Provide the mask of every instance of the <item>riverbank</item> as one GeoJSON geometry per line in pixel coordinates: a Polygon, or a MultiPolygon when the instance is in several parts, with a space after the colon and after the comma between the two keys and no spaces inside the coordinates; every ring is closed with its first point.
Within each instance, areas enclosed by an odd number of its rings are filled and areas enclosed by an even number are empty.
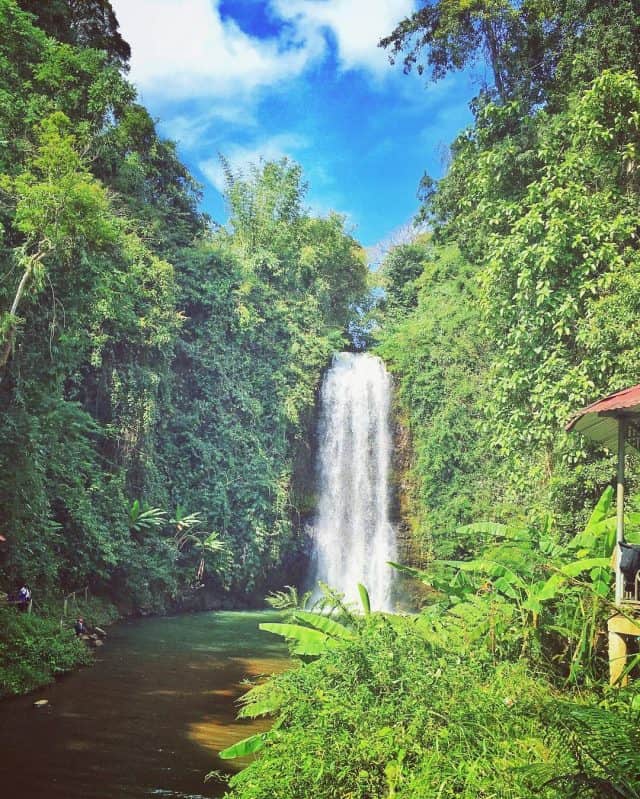
{"type": "Polygon", "coordinates": [[[45,599],[36,604],[32,614],[21,613],[15,607],[0,607],[0,699],[27,694],[55,681],[56,677],[92,663],[94,654],[74,633],[73,626],[76,618],[82,617],[91,630],[97,626],[103,628],[122,620],[150,616],[185,615],[210,611],[257,611],[263,609],[258,603],[232,596],[219,597],[203,592],[166,607],[165,612],[151,612],[125,605],[118,606],[107,598],[75,595],[67,603],[66,609],[63,601],[58,599],[45,599]]]}
{"type": "Polygon", "coordinates": [[[0,699],[26,694],[53,682],[56,677],[92,662],[92,654],[84,642],[80,641],[74,633],[73,626],[76,617],[82,616],[91,627],[97,626],[104,627],[119,619],[121,615],[114,604],[99,598],[74,601],[64,617],[63,603],[54,601],[46,602],[32,614],[22,613],[12,607],[0,608],[0,699]]]}
{"type": "Polygon", "coordinates": [[[227,783],[212,779],[205,783],[204,777],[209,771],[235,772],[246,763],[219,760],[218,752],[245,736],[264,731],[272,723],[266,719],[237,719],[238,699],[246,690],[246,681],[261,681],[261,675],[277,673],[290,665],[287,648],[279,637],[259,630],[259,623],[281,621],[280,614],[269,611],[240,613],[221,611],[158,617],[130,618],[111,626],[106,646],[97,651],[93,667],[81,669],[30,696],[10,699],[0,705],[0,784],[7,795],[17,794],[23,799],[104,799],[109,796],[124,799],[220,797],[226,793],[227,783]],[[33,710],[33,699],[45,699],[49,704],[41,710],[33,710]]]}

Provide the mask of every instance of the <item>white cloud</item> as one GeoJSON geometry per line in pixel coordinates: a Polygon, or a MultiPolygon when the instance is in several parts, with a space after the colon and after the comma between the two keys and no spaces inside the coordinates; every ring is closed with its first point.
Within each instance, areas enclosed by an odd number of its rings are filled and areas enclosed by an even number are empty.
{"type": "Polygon", "coordinates": [[[336,44],[339,63],[344,70],[360,68],[380,73],[388,67],[386,56],[377,46],[379,39],[391,31],[398,21],[412,11],[414,0],[266,0],[273,15],[283,23],[278,35],[265,38],[248,35],[230,18],[223,19],[219,10],[219,0],[112,0],[124,37],[132,46],[131,77],[141,90],[167,99],[207,97],[238,98],[268,86],[273,86],[302,74],[309,65],[328,54],[327,34],[331,34],[336,44]]]}
{"type": "Polygon", "coordinates": [[[389,66],[386,54],[377,46],[380,39],[391,32],[399,21],[411,13],[414,6],[413,0],[273,0],[273,6],[281,18],[291,20],[300,32],[312,39],[320,29],[328,31],[335,37],[339,61],[343,69],[363,68],[376,71],[387,70],[389,66]]]}
{"type": "Polygon", "coordinates": [[[247,35],[233,20],[222,19],[215,1],[206,0],[112,0],[123,36],[132,45],[131,77],[141,89],[169,98],[217,96],[236,96],[299,74],[314,56],[320,53],[322,45],[317,37],[300,42],[286,29],[279,38],[261,39],[247,35]]]}
{"type": "Polygon", "coordinates": [[[231,101],[225,102],[219,99],[214,105],[209,104],[203,109],[201,103],[192,103],[188,113],[182,112],[168,113],[166,119],[161,119],[160,126],[162,134],[189,150],[197,149],[201,143],[209,138],[221,124],[228,130],[234,128],[246,131],[258,127],[258,121],[251,108],[241,104],[236,104],[231,101]]]}
{"type": "MultiPolygon", "coordinates": [[[[252,146],[243,146],[231,145],[227,148],[221,147],[222,154],[229,163],[233,171],[242,171],[250,164],[256,164],[261,160],[277,160],[287,157],[297,160],[295,153],[305,149],[309,144],[304,137],[293,134],[287,133],[285,134],[278,134],[252,146]]],[[[206,177],[220,192],[224,192],[225,186],[224,171],[218,157],[204,160],[198,164],[199,168],[206,177]]]]}

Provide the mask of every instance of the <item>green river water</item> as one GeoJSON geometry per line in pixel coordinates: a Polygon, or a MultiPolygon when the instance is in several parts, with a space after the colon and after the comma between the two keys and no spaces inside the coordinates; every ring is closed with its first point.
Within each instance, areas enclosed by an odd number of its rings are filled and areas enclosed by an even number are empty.
{"type": "Polygon", "coordinates": [[[229,770],[234,764],[217,759],[217,752],[241,738],[266,727],[266,722],[236,721],[237,699],[246,689],[243,680],[283,670],[287,664],[287,649],[276,636],[257,630],[260,622],[274,619],[274,613],[244,612],[212,612],[175,617],[135,620],[112,626],[105,646],[98,651],[95,665],[67,676],[48,688],[0,704],[0,794],[8,799],[125,799],[141,797],[192,799],[224,795],[224,786],[216,782],[203,783],[204,774],[213,769],[229,770]],[[32,702],[38,699],[49,699],[48,709],[35,710],[32,702]]]}

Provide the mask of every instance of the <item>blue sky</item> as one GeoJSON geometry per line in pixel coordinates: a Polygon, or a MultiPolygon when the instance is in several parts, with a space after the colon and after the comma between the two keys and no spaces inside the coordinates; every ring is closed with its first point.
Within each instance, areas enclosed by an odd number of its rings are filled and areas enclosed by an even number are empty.
{"type": "Polygon", "coordinates": [[[204,189],[204,208],[220,223],[226,219],[218,152],[224,154],[236,170],[257,159],[289,156],[301,164],[310,187],[307,202],[312,211],[323,214],[332,209],[346,214],[352,233],[367,247],[384,242],[411,219],[417,207],[416,188],[424,170],[436,178],[443,172],[447,144],[471,119],[467,104],[477,90],[468,74],[452,75],[444,81],[426,86],[423,77],[403,75],[401,66],[392,67],[376,42],[414,9],[414,0],[112,0],[124,36],[133,48],[131,76],[151,114],[159,120],[161,133],[177,141],[180,154],[204,189]]]}

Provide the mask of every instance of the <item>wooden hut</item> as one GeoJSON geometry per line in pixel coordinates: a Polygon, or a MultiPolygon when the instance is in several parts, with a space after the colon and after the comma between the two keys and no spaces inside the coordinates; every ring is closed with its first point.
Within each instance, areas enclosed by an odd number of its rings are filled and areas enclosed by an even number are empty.
{"type": "Polygon", "coordinates": [[[624,684],[627,680],[626,669],[628,661],[630,639],[640,637],[640,546],[629,544],[625,541],[625,521],[624,512],[625,490],[625,455],[628,448],[640,449],[640,384],[617,392],[595,402],[577,413],[567,425],[567,431],[576,430],[589,439],[600,444],[617,453],[616,536],[616,547],[613,560],[615,575],[615,604],[618,609],[608,620],[610,678],[611,684],[624,684]]]}

